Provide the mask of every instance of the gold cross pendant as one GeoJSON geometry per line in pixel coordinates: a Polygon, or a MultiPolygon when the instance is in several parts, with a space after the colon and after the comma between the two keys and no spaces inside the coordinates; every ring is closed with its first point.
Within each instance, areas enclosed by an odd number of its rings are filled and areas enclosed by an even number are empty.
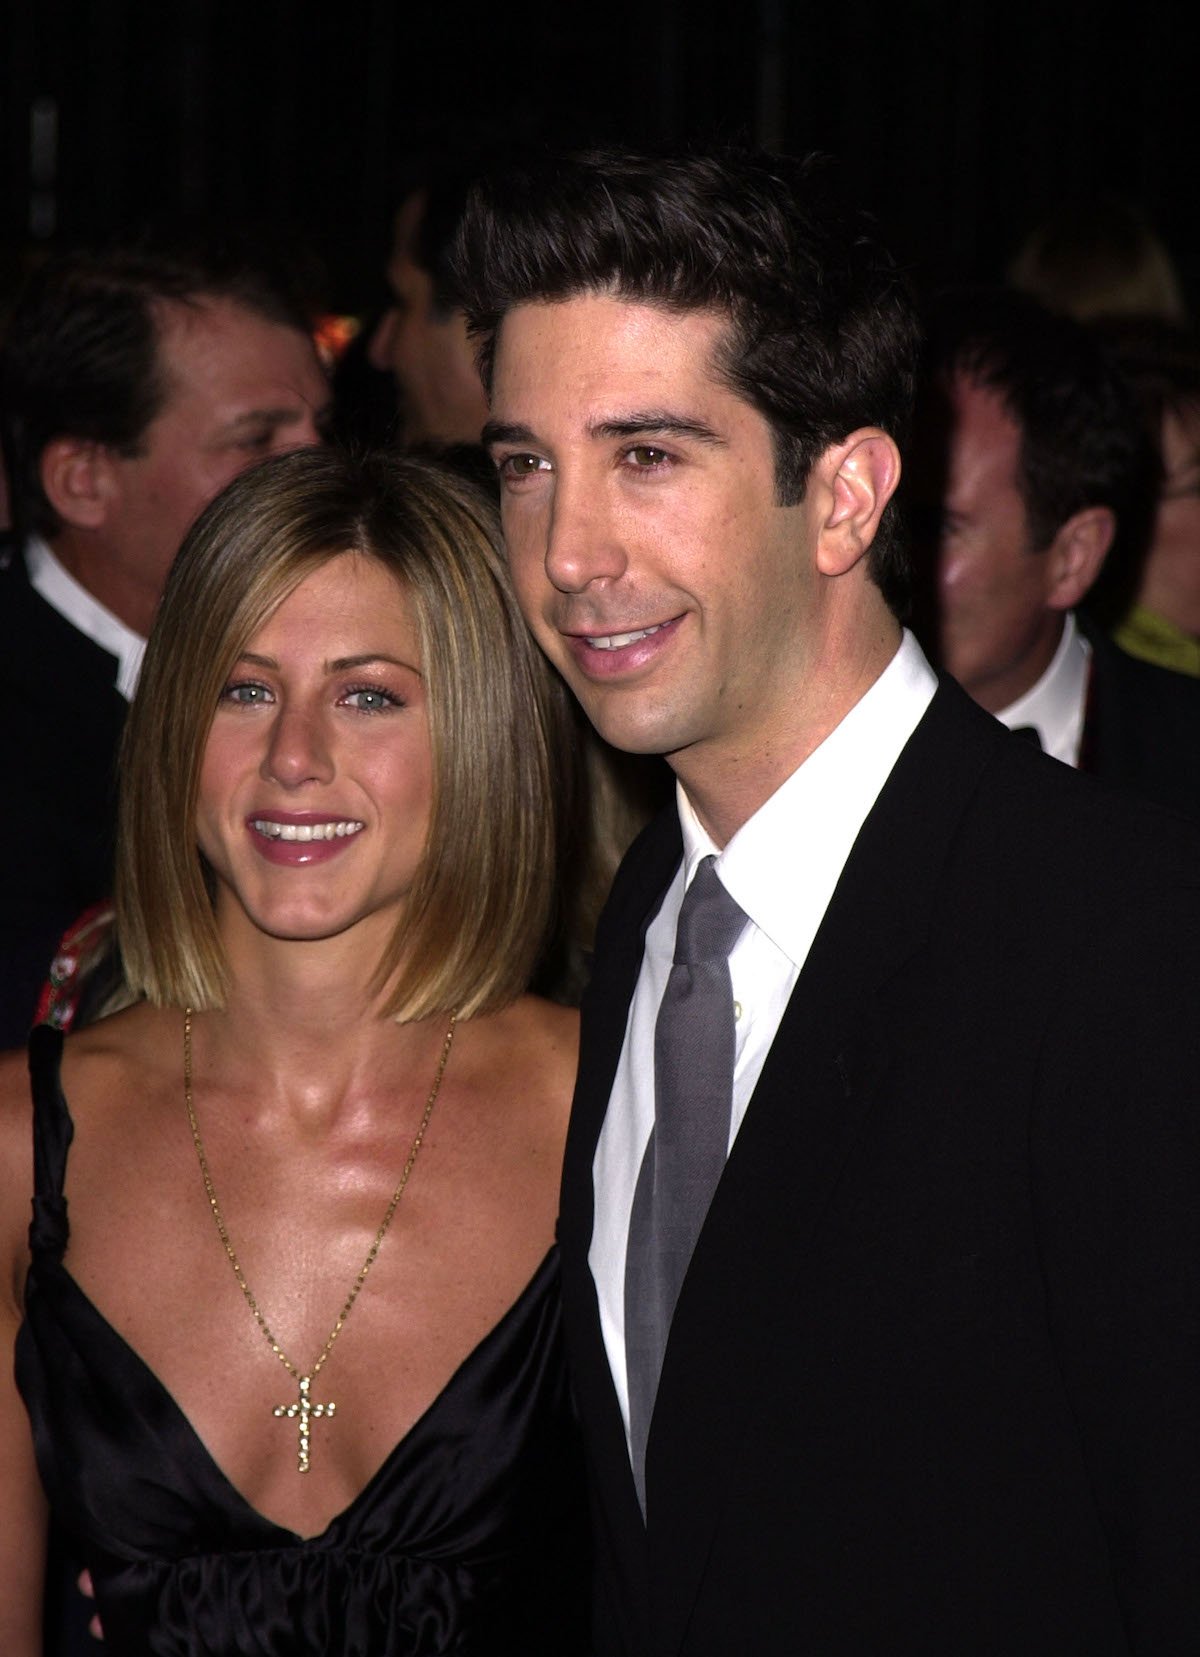
{"type": "Polygon", "coordinates": [[[310,1447],[309,1424],[311,1418],[333,1417],[337,1408],[333,1402],[323,1403],[313,1403],[310,1398],[311,1376],[299,1376],[298,1380],[299,1396],[296,1402],[275,1407],[273,1413],[276,1418],[298,1419],[299,1442],[298,1461],[298,1470],[301,1474],[308,1473],[310,1466],[310,1447]]]}

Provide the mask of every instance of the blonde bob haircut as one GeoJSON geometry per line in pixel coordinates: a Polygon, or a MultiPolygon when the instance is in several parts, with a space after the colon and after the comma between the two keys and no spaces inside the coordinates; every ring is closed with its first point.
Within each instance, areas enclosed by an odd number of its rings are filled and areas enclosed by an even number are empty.
{"type": "Polygon", "coordinates": [[[158,1005],[224,1006],[229,975],[215,920],[213,875],[196,843],[199,772],[212,720],[235,662],[279,603],[318,567],[349,550],[376,560],[391,572],[414,608],[422,653],[434,777],[428,840],[399,924],[378,964],[372,984],[388,1016],[411,1021],[455,1006],[463,1017],[505,1005],[525,989],[554,915],[559,825],[575,788],[565,692],[530,639],[510,588],[495,509],[476,486],[434,462],[385,454],[350,457],[330,450],[308,449],[277,457],[241,475],[206,509],[189,534],[174,564],[151,637],[122,748],[116,899],[118,937],[129,990],[158,1005]]]}

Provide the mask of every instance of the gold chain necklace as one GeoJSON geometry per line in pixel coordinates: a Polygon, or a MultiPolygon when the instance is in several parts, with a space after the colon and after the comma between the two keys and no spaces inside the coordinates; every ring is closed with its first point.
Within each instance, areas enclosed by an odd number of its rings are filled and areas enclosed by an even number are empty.
{"type": "Polygon", "coordinates": [[[308,1473],[310,1465],[310,1419],[335,1416],[337,1406],[332,1401],[317,1403],[311,1399],[311,1385],[325,1363],[373,1265],[416,1162],[439,1092],[454,1037],[456,1013],[452,1011],[424,1112],[397,1185],[378,1230],[328,1338],[307,1373],[302,1374],[277,1341],[263,1315],[245,1277],[220,1210],[193,1103],[192,1070],[192,1008],[184,1009],[184,1087],[186,1108],[206,1193],[219,1236],[242,1292],[259,1327],[276,1357],[298,1384],[297,1400],[274,1408],[273,1416],[297,1421],[299,1434],[298,1472],[308,1473]]]}

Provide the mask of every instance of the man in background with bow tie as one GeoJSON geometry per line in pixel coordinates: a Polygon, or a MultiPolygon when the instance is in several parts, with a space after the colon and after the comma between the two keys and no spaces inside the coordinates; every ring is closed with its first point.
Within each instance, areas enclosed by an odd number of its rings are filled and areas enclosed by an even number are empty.
{"type": "Polygon", "coordinates": [[[1062,761],[1160,803],[1200,815],[1200,684],[1131,657],[1077,612],[1101,579],[1134,581],[1153,502],[1156,461],[1130,390],[1090,329],[1070,318],[1053,314],[1022,294],[970,289],[944,298],[934,312],[918,418],[917,464],[910,499],[919,586],[930,616],[924,636],[939,662],[979,704],[1062,761]]]}
{"type": "Polygon", "coordinates": [[[916,366],[917,330],[902,281],[829,174],[783,158],[735,153],[642,158],[604,152],[483,185],[466,211],[457,270],[492,407],[484,437],[499,471],[512,573],[528,622],[602,734],[619,747],[669,757],[678,805],[652,823],[627,856],[600,927],[563,1178],[560,1235],[568,1343],[593,1483],[598,1557],[594,1640],[599,1657],[1088,1657],[1180,1653],[1200,1639],[1200,1115],[1194,1103],[1200,1064],[1200,835],[1184,821],[1101,792],[1020,742],[933,672],[897,619],[905,575],[892,504],[916,366]]]}

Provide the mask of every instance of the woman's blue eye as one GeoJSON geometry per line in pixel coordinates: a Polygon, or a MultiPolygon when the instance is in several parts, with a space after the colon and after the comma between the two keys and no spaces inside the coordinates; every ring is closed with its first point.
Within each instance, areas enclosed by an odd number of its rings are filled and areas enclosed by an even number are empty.
{"type": "Polygon", "coordinates": [[[223,692],[223,699],[239,705],[258,705],[270,701],[270,696],[266,687],[257,683],[248,682],[228,685],[223,692]]]}
{"type": "Polygon", "coordinates": [[[371,713],[385,711],[398,705],[396,698],[384,690],[374,687],[364,687],[347,693],[344,699],[349,705],[365,712],[371,713]]]}

